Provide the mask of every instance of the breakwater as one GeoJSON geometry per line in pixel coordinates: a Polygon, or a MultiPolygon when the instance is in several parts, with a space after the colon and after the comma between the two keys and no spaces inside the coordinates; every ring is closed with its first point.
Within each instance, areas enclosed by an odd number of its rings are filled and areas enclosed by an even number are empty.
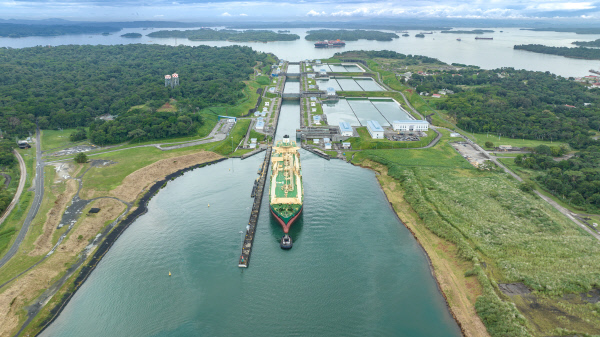
{"type": "Polygon", "coordinates": [[[249,221],[246,230],[244,239],[242,243],[242,249],[238,263],[238,267],[242,268],[246,268],[248,267],[258,220],[264,189],[266,182],[268,169],[272,151],[269,145],[260,171],[260,176],[253,189],[252,194],[254,198],[254,202],[252,207],[249,221]]]}

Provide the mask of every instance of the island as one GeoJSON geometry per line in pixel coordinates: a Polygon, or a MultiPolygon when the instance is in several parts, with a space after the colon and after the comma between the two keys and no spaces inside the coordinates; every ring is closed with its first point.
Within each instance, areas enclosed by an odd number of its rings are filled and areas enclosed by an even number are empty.
{"type": "Polygon", "coordinates": [[[66,25],[40,25],[16,24],[0,23],[0,37],[11,37],[13,38],[35,36],[57,36],[71,34],[99,34],[111,32],[116,32],[122,29],[116,27],[102,26],[66,25]]]}
{"type": "Polygon", "coordinates": [[[473,30],[445,30],[441,31],[441,33],[452,34],[477,34],[492,33],[495,31],[493,30],[475,29],[473,30]]]}
{"type": "Polygon", "coordinates": [[[426,36],[422,33],[419,33],[415,35],[415,37],[419,38],[423,38],[426,36]]]}
{"type": "Polygon", "coordinates": [[[583,47],[600,47],[600,39],[596,39],[598,40],[590,41],[578,41],[572,42],[572,44],[583,47]]]}
{"type": "Polygon", "coordinates": [[[186,38],[192,41],[220,41],[243,42],[263,42],[286,41],[292,41],[301,38],[295,34],[284,34],[278,33],[268,30],[250,30],[242,31],[226,29],[216,30],[205,28],[204,29],[194,30],[187,30],[183,31],[179,30],[162,30],[148,34],[149,37],[162,38],[186,38]]]}
{"type": "Polygon", "coordinates": [[[142,36],[142,34],[138,33],[128,33],[121,35],[121,37],[128,38],[141,38],[142,36]]]}
{"type": "Polygon", "coordinates": [[[520,30],[539,31],[564,32],[574,33],[579,34],[600,34],[600,28],[523,28],[520,30]]]}
{"type": "Polygon", "coordinates": [[[570,58],[586,59],[591,60],[600,60],[600,49],[595,49],[583,47],[577,47],[573,48],[565,47],[555,47],[547,46],[536,44],[530,44],[526,45],[515,45],[514,48],[516,50],[523,50],[532,52],[562,56],[570,58]]]}
{"type": "Polygon", "coordinates": [[[356,41],[360,39],[382,41],[391,41],[395,38],[399,38],[398,34],[378,31],[362,30],[335,30],[322,29],[318,30],[309,30],[306,35],[305,39],[309,41],[338,40],[336,39],[347,41],[356,41]]]}

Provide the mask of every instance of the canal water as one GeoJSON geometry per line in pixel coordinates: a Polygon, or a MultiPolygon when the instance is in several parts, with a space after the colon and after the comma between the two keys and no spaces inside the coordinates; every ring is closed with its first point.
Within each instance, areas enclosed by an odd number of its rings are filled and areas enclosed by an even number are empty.
{"type": "MultiPolygon", "coordinates": [[[[241,45],[249,46],[258,51],[270,52],[285,60],[298,61],[309,59],[323,59],[331,57],[338,52],[357,50],[390,50],[405,54],[422,55],[437,58],[444,62],[476,65],[486,69],[492,69],[502,67],[540,71],[548,71],[565,77],[588,75],[589,68],[599,70],[598,61],[577,59],[536,53],[513,49],[514,45],[523,44],[540,44],[561,47],[573,47],[572,41],[592,41],[600,38],[600,34],[582,34],[554,32],[538,32],[522,30],[515,28],[501,28],[493,28],[494,33],[485,34],[486,37],[493,37],[493,40],[475,40],[474,35],[444,34],[437,32],[424,38],[417,38],[413,36],[420,31],[409,31],[409,37],[401,37],[392,41],[370,41],[366,40],[350,41],[342,48],[314,48],[314,42],[305,40],[307,29],[290,29],[291,33],[300,35],[300,40],[263,43],[255,42],[242,43],[223,41],[190,41],[186,39],[147,37],[153,31],[140,28],[125,29],[121,31],[107,36],[97,35],[67,35],[61,36],[16,38],[0,37],[0,47],[22,48],[43,45],[66,45],[70,44],[83,45],[88,44],[97,45],[128,44],[132,43],[197,46],[201,45],[218,46],[241,45]],[[130,39],[119,36],[126,33],[139,33],[143,35],[140,39],[130,39]],[[460,42],[455,39],[462,38],[460,42]]],[[[460,30],[468,30],[472,28],[460,28],[460,30]]]]}
{"type": "MultiPolygon", "coordinates": [[[[264,157],[258,155],[245,160],[233,159],[190,172],[171,182],[150,201],[148,213],[136,220],[114,245],[56,320],[41,336],[289,336],[460,336],[460,331],[451,316],[431,274],[425,254],[409,232],[396,217],[380,188],[373,172],[338,160],[327,161],[301,149],[305,202],[304,212],[289,232],[294,239],[294,248],[286,252],[278,246],[283,231],[269,213],[267,188],[264,196],[249,269],[237,268],[243,231],[248,220],[252,203],[250,195],[256,172],[264,157]]],[[[276,139],[288,133],[292,138],[299,123],[299,102],[285,101],[282,106],[276,139]]]]}

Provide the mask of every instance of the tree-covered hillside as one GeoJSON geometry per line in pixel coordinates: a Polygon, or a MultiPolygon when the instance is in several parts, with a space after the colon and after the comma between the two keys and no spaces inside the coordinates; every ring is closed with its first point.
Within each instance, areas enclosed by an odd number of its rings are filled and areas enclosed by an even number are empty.
{"type": "MultiPolygon", "coordinates": [[[[267,54],[254,52],[250,47],[233,46],[221,48],[203,46],[194,47],[184,46],[141,45],[137,45],[40,47],[17,49],[0,48],[0,71],[11,76],[3,76],[0,80],[0,127],[6,137],[23,136],[35,130],[35,120],[39,122],[40,128],[69,128],[89,125],[97,117],[105,114],[124,115],[134,106],[143,105],[156,109],[172,98],[176,99],[179,113],[195,113],[200,109],[218,104],[234,104],[243,96],[242,89],[246,86],[242,81],[247,80],[257,62],[267,63],[267,54]],[[179,73],[180,85],[173,89],[165,87],[164,75],[179,73]]],[[[156,131],[156,136],[170,133],[156,131]]],[[[128,115],[129,120],[136,117],[128,115]]],[[[114,141],[104,140],[108,144],[114,141]]]]}
{"type": "Polygon", "coordinates": [[[589,137],[589,131],[600,129],[600,92],[564,78],[548,73],[503,68],[489,71],[469,69],[456,72],[442,72],[438,75],[426,76],[414,74],[408,83],[420,92],[436,92],[441,89],[450,89],[456,93],[438,102],[437,107],[448,112],[456,121],[457,125],[465,130],[481,133],[493,133],[512,138],[547,139],[570,141],[580,136],[589,137]]]}
{"type": "Polygon", "coordinates": [[[360,39],[383,41],[391,41],[395,38],[399,38],[398,34],[378,31],[366,30],[334,30],[323,29],[319,30],[309,30],[306,35],[305,39],[309,41],[334,40],[338,39],[348,41],[356,41],[360,39]]]}
{"type": "Polygon", "coordinates": [[[188,38],[189,40],[202,41],[222,41],[245,42],[260,42],[283,41],[292,41],[301,38],[295,34],[288,34],[278,33],[268,30],[248,30],[244,31],[230,30],[225,29],[221,30],[216,30],[205,28],[197,30],[162,30],[148,34],[149,37],[166,38],[188,38]]]}

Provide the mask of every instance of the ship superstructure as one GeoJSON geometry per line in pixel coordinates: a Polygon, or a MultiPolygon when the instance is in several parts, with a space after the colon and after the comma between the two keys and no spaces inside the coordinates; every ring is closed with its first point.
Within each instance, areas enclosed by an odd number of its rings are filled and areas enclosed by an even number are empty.
{"type": "Polygon", "coordinates": [[[271,158],[271,176],[269,192],[271,212],[283,228],[284,233],[288,233],[291,226],[301,214],[303,207],[303,196],[304,192],[302,182],[302,176],[298,148],[295,141],[291,141],[287,135],[282,140],[278,141],[273,148],[273,152],[271,158]]]}

